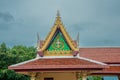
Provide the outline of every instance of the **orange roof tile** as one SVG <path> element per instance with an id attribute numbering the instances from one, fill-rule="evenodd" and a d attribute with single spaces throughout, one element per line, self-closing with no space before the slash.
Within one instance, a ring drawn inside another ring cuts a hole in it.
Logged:
<path id="1" fill-rule="evenodd" d="M 87 69 L 96 70 L 97 68 L 97 70 L 105 68 L 105 65 L 102 65 L 87 61 L 76 58 L 55 58 L 53 59 L 40 59 L 33 61 L 23 64 L 15 66 L 9 66 L 9 69 L 20 70 L 31 70 L 29 69 L 36 70 L 48 70 L 46 71 L 50 70 L 54 70 L 52 69 L 59 70 L 76 70 Z"/>
<path id="2" fill-rule="evenodd" d="M 115 75 L 120 74 L 120 66 L 109 66 L 109 68 L 106 68 L 100 71 L 96 71 L 91 74 L 94 75 L 94 74 L 97 75 L 97 74 L 100 75 Z"/>
<path id="3" fill-rule="evenodd" d="M 80 48 L 80 56 L 91 59 L 106 63 L 120 63 L 120 48 Z"/>

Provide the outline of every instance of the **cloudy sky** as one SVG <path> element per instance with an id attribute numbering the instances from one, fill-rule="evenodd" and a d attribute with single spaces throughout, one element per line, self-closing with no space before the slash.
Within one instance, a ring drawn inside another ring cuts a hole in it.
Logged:
<path id="1" fill-rule="evenodd" d="M 0 0 L 0 43 L 4 42 L 9 46 L 18 45 L 35 46 L 37 41 L 36 36 L 38 31 L 42 40 L 46 37 L 54 23 L 57 11 L 58 9 L 60 12 L 60 14 L 62 18 L 62 20 L 66 28 L 66 29 L 72 38 L 72 39 L 76 39 L 77 34 L 79 31 L 80 35 L 80 46 L 83 47 L 87 47 L 94 46 L 92 47 L 101 46 L 120 46 L 120 0 Z"/>

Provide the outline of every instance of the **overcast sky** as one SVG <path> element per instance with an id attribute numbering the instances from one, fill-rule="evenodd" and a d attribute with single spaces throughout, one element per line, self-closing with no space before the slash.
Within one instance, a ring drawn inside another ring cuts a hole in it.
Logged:
<path id="1" fill-rule="evenodd" d="M 39 32 L 40 36 L 41 39 L 44 40 L 54 23 L 57 11 L 58 9 L 60 12 L 60 16 L 61 14 L 62 21 L 66 28 L 66 29 L 73 40 L 76 39 L 77 34 L 79 31 L 80 35 L 80 47 L 87 47 L 94 46 L 92 47 L 101 46 L 120 46 L 120 0 L 0 0 L 0 43 L 4 42 L 9 46 L 18 45 L 35 46 L 37 41 L 36 36 L 37 38 L 37 32 Z"/>

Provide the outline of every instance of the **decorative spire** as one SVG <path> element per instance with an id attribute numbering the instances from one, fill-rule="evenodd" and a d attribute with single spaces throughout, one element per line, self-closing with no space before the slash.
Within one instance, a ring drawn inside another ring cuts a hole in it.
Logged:
<path id="1" fill-rule="evenodd" d="M 55 24 L 62 24 L 60 14 L 59 10 L 57 10 L 57 14 Z"/>
<path id="2" fill-rule="evenodd" d="M 77 46 L 79 49 L 79 33 L 78 31 L 77 40 Z"/>
<path id="3" fill-rule="evenodd" d="M 57 17 L 60 17 L 60 13 L 58 9 L 57 12 Z"/>
<path id="4" fill-rule="evenodd" d="M 39 49 L 40 45 L 40 40 L 39 33 L 37 33 L 37 49 Z"/>
<path id="5" fill-rule="evenodd" d="M 39 37 L 39 33 L 37 33 L 37 42 L 39 42 L 40 38 Z"/>

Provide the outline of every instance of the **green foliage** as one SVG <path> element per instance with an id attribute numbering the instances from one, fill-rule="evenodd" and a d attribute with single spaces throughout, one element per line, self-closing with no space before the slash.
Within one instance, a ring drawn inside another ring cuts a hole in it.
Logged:
<path id="1" fill-rule="evenodd" d="M 6 44 L 3 42 L 0 46 L 0 52 L 1 52 L 5 53 L 7 50 Z"/>
<path id="2" fill-rule="evenodd" d="M 7 48 L 6 44 L 5 43 L 1 43 L 3 44 L 0 44 L 0 80 L 30 80 L 29 76 L 24 75 L 15 73 L 14 71 L 10 70 L 8 70 L 8 66 L 12 65 L 13 64 L 14 64 L 28 60 L 33 59 L 31 58 L 35 58 L 36 54 L 36 49 L 33 47 L 28 47 L 20 45 L 14 46 L 11 48 Z"/>
<path id="3" fill-rule="evenodd" d="M 89 76 L 88 75 L 87 80 L 103 80 L 102 77 L 103 76 Z M 82 80 L 82 76 L 81 78 L 78 80 Z"/>
<path id="4" fill-rule="evenodd" d="M 103 76 L 88 76 L 87 80 L 103 80 L 102 77 Z"/>
<path id="5" fill-rule="evenodd" d="M 23 74 L 18 74 L 11 70 L 5 69 L 1 70 L 0 71 L 0 80 L 30 80 L 29 76 L 21 75 Z"/>

